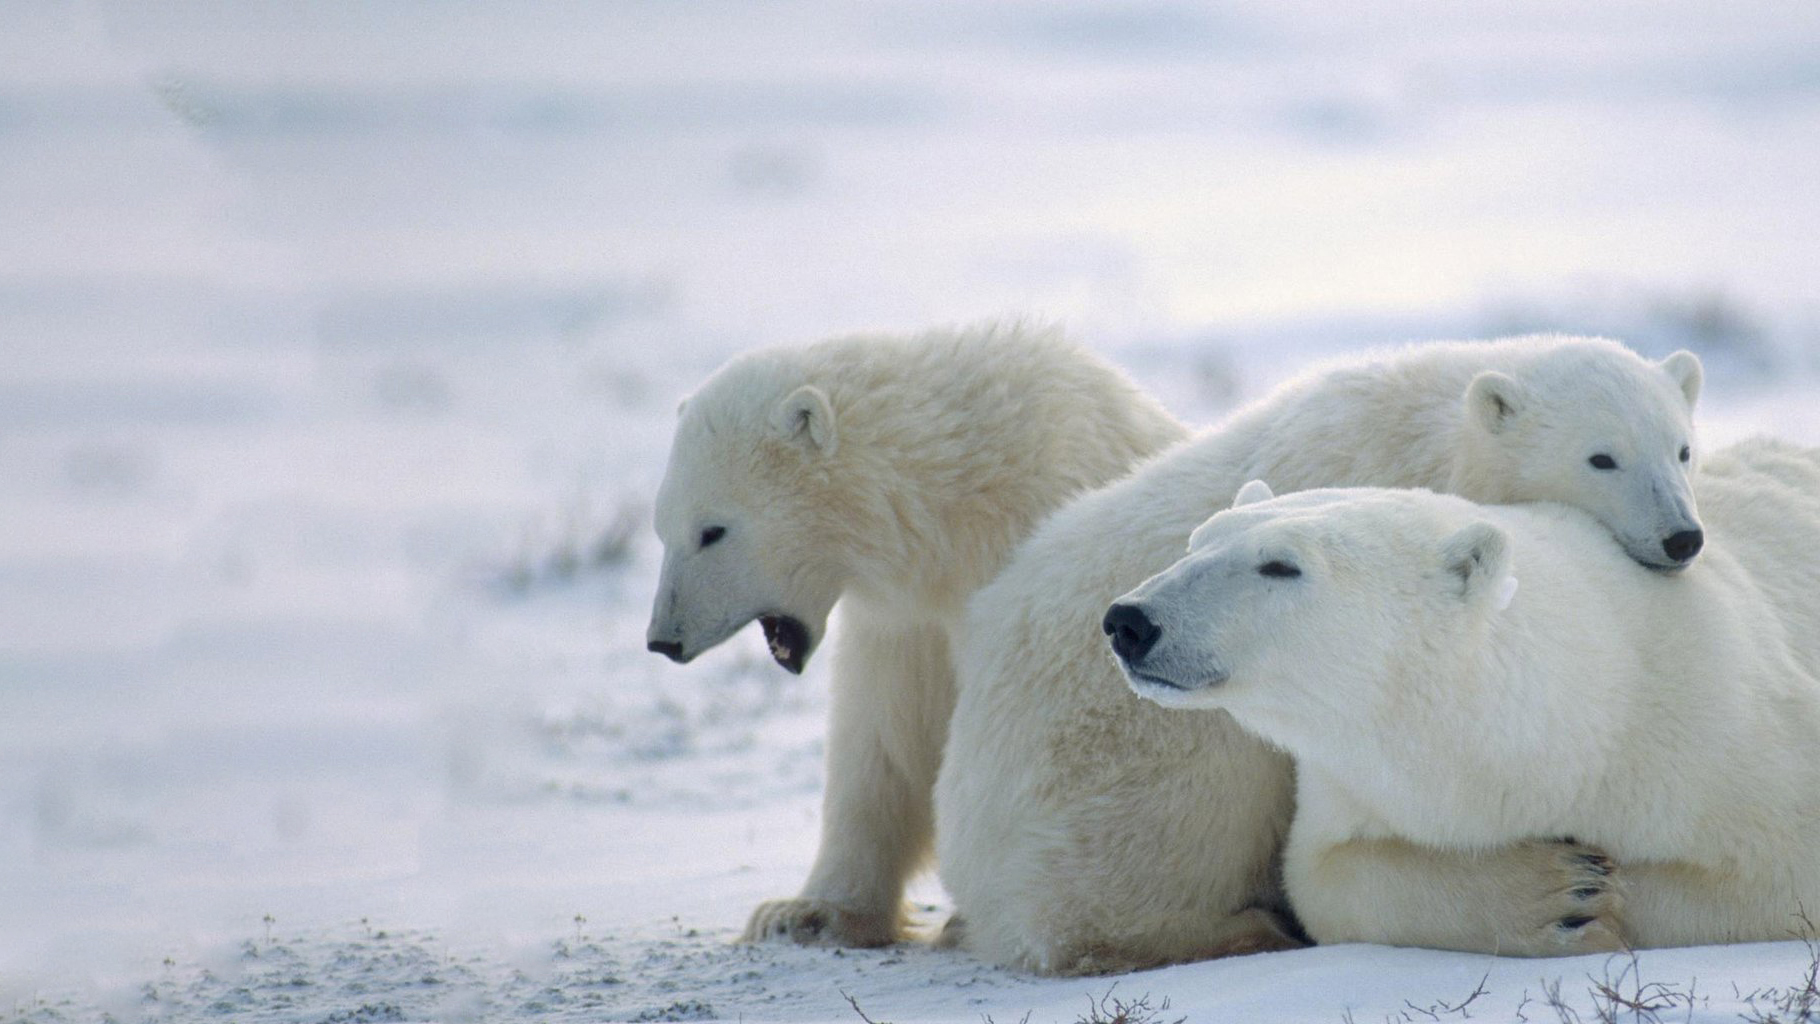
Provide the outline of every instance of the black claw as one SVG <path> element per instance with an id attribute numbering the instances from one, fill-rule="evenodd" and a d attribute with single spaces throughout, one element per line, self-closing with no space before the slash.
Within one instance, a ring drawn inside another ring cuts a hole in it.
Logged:
<path id="1" fill-rule="evenodd" d="M 1561 919 L 1557 926 L 1564 930 L 1571 931 L 1580 929 L 1594 922 L 1596 918 L 1588 916 L 1571 916 Z"/>
<path id="2" fill-rule="evenodd" d="M 1562 836 L 1557 841 L 1566 845 L 1578 845 L 1577 840 L 1572 836 Z"/>
<path id="3" fill-rule="evenodd" d="M 1583 853 L 1576 856 L 1578 861 L 1592 871 L 1601 875 L 1607 875 L 1611 873 L 1612 863 L 1609 858 L 1597 853 Z"/>
<path id="4" fill-rule="evenodd" d="M 1584 900 L 1593 898 L 1599 895 L 1604 891 L 1601 887 L 1588 885 L 1576 888 L 1570 891 L 1570 895 L 1578 899 Z"/>

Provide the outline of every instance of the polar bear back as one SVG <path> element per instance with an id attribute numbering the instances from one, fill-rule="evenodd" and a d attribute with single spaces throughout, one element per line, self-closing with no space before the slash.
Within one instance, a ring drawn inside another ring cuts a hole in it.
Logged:
<path id="1" fill-rule="evenodd" d="M 1791 641 L 1789 648 L 1808 671 L 1820 676 L 1820 642 L 1800 642 L 1805 638 L 1820 637 L 1820 602 L 1813 597 L 1820 588 L 1820 552 L 1814 538 L 1820 538 L 1820 452 L 1765 438 L 1743 442 L 1708 457 L 1696 481 L 1702 505 L 1709 503 L 1717 510 L 1718 547 L 1743 552 L 1752 560 L 1756 585 L 1761 589 L 1766 607 Z"/>

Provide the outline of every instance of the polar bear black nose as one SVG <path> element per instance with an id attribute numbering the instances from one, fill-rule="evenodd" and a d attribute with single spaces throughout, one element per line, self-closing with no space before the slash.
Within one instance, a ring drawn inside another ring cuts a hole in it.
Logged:
<path id="1" fill-rule="evenodd" d="M 1695 557 L 1703 548 L 1703 532 L 1698 529 L 1676 532 L 1663 541 L 1663 548 L 1666 555 L 1675 562 L 1685 562 Z"/>
<path id="2" fill-rule="evenodd" d="M 682 644 L 678 642 L 652 640 L 647 643 L 647 648 L 650 652 L 659 653 L 678 663 L 684 663 Z"/>
<path id="3" fill-rule="evenodd" d="M 1102 629 L 1111 638 L 1110 642 L 1116 654 L 1128 664 L 1139 664 L 1163 632 L 1138 606 L 1129 604 L 1113 604 L 1102 621 Z"/>

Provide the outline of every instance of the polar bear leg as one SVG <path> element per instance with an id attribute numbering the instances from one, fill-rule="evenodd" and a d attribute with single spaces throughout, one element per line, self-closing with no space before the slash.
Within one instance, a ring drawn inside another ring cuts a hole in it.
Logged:
<path id="1" fill-rule="evenodd" d="M 1518 956 L 1560 956 L 1625 949 L 1620 910 L 1623 902 L 1611 862 L 1595 849 L 1565 840 L 1531 840 L 1484 852 L 1449 851 L 1416 845 L 1400 839 L 1356 839 L 1300 853 L 1285 873 L 1297 914 L 1310 935 L 1321 943 L 1360 941 Z"/>
<path id="2" fill-rule="evenodd" d="M 1628 936 L 1638 948 L 1699 945 L 1727 942 L 1775 941 L 1791 938 L 1815 938 L 1820 922 L 1820 896 L 1811 872 L 1790 872 L 1779 885 L 1747 880 L 1729 872 L 1686 863 L 1627 863 L 1624 873 L 1625 902 L 1624 917 Z"/>
<path id="3" fill-rule="evenodd" d="M 932 945 L 939 949 L 965 949 L 967 942 L 967 930 L 966 919 L 957 913 L 950 916 L 939 931 Z"/>
<path id="4" fill-rule="evenodd" d="M 1391 838 L 1356 838 L 1358 819 L 1348 817 L 1348 803 L 1335 787 L 1323 784 L 1316 772 L 1304 772 L 1298 782 L 1298 807 L 1284 854 L 1285 888 L 1295 912 L 1309 935 L 1320 943 L 1360 941 L 1520 956 L 1559 956 L 1624 949 L 1625 940 L 1620 923 L 1622 898 L 1611 861 L 1596 849 L 1567 840 L 1529 840 L 1486 851 L 1445 850 Z"/>
<path id="5" fill-rule="evenodd" d="M 1038 973 L 1051 976 L 1085 976 L 1123 974 L 1188 962 L 1305 948 L 1308 943 L 1297 937 L 1275 912 L 1254 906 L 1211 921 L 1196 922 L 1196 941 L 1169 944 L 1149 943 L 1144 953 L 1135 952 L 1131 946 L 1123 944 L 1072 950 L 1065 956 L 1053 954 L 1035 965 Z"/>
<path id="6" fill-rule="evenodd" d="M 821 843 L 808 880 L 798 898 L 766 902 L 752 914 L 743 940 L 787 939 L 798 943 L 862 947 L 885 945 L 900 938 L 904 924 L 903 891 L 907 878 L 929 858 L 933 833 L 931 792 L 955 696 L 947 635 L 939 626 L 890 626 L 855 608 L 843 618 L 835 655 Z"/>

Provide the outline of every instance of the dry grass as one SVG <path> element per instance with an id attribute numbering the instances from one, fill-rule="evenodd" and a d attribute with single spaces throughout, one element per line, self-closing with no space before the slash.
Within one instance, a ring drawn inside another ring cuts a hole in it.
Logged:
<path id="1" fill-rule="evenodd" d="M 1617 1024 L 1624 1021 L 1633 1024 L 1663 1024 L 1675 1018 L 1662 1015 L 1685 1009 L 1685 1019 L 1690 1020 L 1695 1007 L 1703 1004 L 1695 981 L 1690 981 L 1685 989 L 1663 983 L 1642 981 L 1638 957 L 1633 952 L 1608 959 L 1600 977 L 1588 976 L 1591 1017 L 1583 1016 L 1561 996 L 1562 978 L 1542 982 L 1542 1007 L 1553 1013 L 1559 1024 Z M 1518 1009 L 1519 1021 L 1530 1020 L 1523 1012 L 1530 1000 L 1527 991 Z"/>
<path id="2" fill-rule="evenodd" d="M 1385 1017 L 1386 1024 L 1414 1024 L 1419 1021 L 1438 1021 L 1454 1018 L 1465 1020 L 1472 1017 L 1471 1008 L 1477 1001 L 1489 995 L 1488 974 L 1483 975 L 1473 990 L 1465 996 L 1454 1002 L 1438 1000 L 1425 1005 L 1417 1005 L 1413 1001 L 1405 1000 L 1406 1009 Z M 1349 1009 L 1342 1016 L 1343 1024 L 1358 1024 Z"/>
<path id="3" fill-rule="evenodd" d="M 591 574 L 614 571 L 629 563 L 647 517 L 644 503 L 631 497 L 620 497 L 603 511 L 579 500 L 553 529 L 543 522 L 528 525 L 514 550 L 492 574 L 501 588 L 515 595 L 551 586 L 562 585 Z"/>
<path id="4" fill-rule="evenodd" d="M 1711 997 L 1699 989 L 1697 979 L 1680 985 L 1644 980 L 1636 952 L 1609 957 L 1599 975 L 1587 975 L 1583 1000 L 1560 978 L 1540 981 L 1538 996 L 1525 989 L 1510 1018 L 1518 1024 L 1679 1024 L 1711 1009 Z M 1820 931 L 1804 911 L 1792 936 L 1805 944 L 1808 964 L 1793 984 L 1742 991 L 1734 988 L 1733 997 L 1747 1008 L 1736 1017 L 1744 1024 L 1820 1024 Z M 1384 1024 L 1407 1024 L 1454 1019 L 1472 1019 L 1476 1001 L 1489 995 L 1488 976 L 1483 976 L 1472 992 L 1457 1001 L 1437 1001 L 1422 1006 L 1406 1000 L 1405 1009 L 1383 1016 Z M 1341 1015 L 1342 1024 L 1360 1024 L 1350 1009 Z"/>
<path id="5" fill-rule="evenodd" d="M 1805 944 L 1809 962 L 1804 974 L 1794 984 L 1783 987 L 1772 987 L 1736 994 L 1750 1009 L 1740 1018 L 1748 1024 L 1820 1024 L 1820 932 L 1804 909 L 1798 915 L 1801 927 L 1797 937 Z"/>
<path id="6" fill-rule="evenodd" d="M 1584 1013 L 1562 996 L 1563 979 L 1541 982 L 1541 999 L 1533 999 L 1526 990 L 1514 1014 L 1518 1024 L 1553 1021 L 1557 1024 L 1670 1024 L 1693 1021 L 1695 1011 L 1710 1008 L 1710 996 L 1701 994 L 1696 978 L 1683 986 L 1644 980 L 1635 951 L 1608 959 L 1600 976 L 1587 976 L 1589 1005 Z M 1809 963 L 1793 985 L 1765 987 L 1747 992 L 1734 988 L 1734 997 L 1748 1007 L 1737 1018 L 1745 1024 L 1820 1024 L 1820 932 L 1804 910 L 1797 915 L 1799 927 L 1792 936 L 1804 943 Z M 1405 1022 L 1416 1019 L 1404 1014 Z"/>
<path id="7" fill-rule="evenodd" d="M 1127 1001 L 1115 995 L 1117 986 L 1115 982 L 1102 996 L 1088 996 L 1086 1013 L 1076 1018 L 1071 1024 L 1185 1024 L 1187 1017 L 1165 1018 L 1171 1002 L 1166 998 L 1154 1003 L 1148 993 Z M 875 1020 L 864 1011 L 853 996 L 842 990 L 843 996 L 864 1024 L 891 1024 L 887 1021 Z M 1032 1012 L 1025 1012 L 1016 1024 L 1030 1024 Z M 997 1024 L 991 1015 L 983 1015 L 981 1024 Z"/>
<path id="8" fill-rule="evenodd" d="M 1073 1024 L 1185 1024 L 1186 1016 L 1165 1022 L 1163 1018 L 1170 1006 L 1170 1002 L 1166 997 L 1154 1006 L 1148 993 L 1128 1001 L 1117 998 L 1114 994 L 1117 986 L 1115 982 L 1103 996 L 1097 998 L 1089 997 L 1087 1015 L 1077 1018 Z"/>
<path id="9" fill-rule="evenodd" d="M 849 1004 L 864 1024 L 890 1024 L 890 1021 L 878 1021 L 868 1015 L 860 1006 L 855 997 L 843 990 L 840 994 Z"/>

